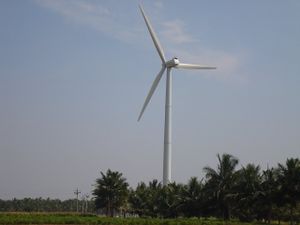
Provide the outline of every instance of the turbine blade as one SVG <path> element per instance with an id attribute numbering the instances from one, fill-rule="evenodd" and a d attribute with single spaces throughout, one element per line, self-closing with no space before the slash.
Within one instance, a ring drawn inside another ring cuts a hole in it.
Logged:
<path id="1" fill-rule="evenodd" d="M 179 63 L 179 64 L 175 66 L 175 68 L 190 69 L 216 69 L 216 67 L 203 65 L 193 64 Z"/>
<path id="2" fill-rule="evenodd" d="M 140 9 L 146 24 L 152 39 L 154 44 L 161 59 L 164 64 L 166 62 L 163 50 L 157 37 L 153 29 L 149 20 L 144 11 L 142 6 L 140 4 L 139 7 Z"/>
<path id="3" fill-rule="evenodd" d="M 160 80 L 166 68 L 167 67 L 163 66 L 162 67 L 160 71 L 156 77 L 152 85 L 148 94 L 144 103 L 141 111 L 138 118 L 138 122 L 140 120 L 150 100 L 154 92 L 157 87 Z"/>

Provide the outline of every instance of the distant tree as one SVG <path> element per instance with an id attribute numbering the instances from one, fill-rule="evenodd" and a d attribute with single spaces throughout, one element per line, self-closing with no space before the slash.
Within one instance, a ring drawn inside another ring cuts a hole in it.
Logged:
<path id="1" fill-rule="evenodd" d="M 95 204 L 97 209 L 99 209 L 104 208 L 106 211 L 106 215 L 109 216 L 113 217 L 114 215 L 114 211 L 120 209 L 120 207 L 124 205 L 126 201 L 126 199 L 128 195 L 128 184 L 125 179 L 122 175 L 122 173 L 111 171 L 109 168 L 106 173 L 101 172 L 101 178 L 96 179 L 95 189 L 93 190 L 93 194 L 95 197 Z"/>
<path id="2" fill-rule="evenodd" d="M 162 186 L 162 184 L 155 179 L 154 180 L 149 182 L 148 187 L 147 196 L 148 194 L 147 209 L 149 210 L 147 210 L 149 214 L 147 215 L 154 217 L 156 217 L 160 215 L 160 210 L 159 212 L 160 206 L 160 197 Z"/>
<path id="3" fill-rule="evenodd" d="M 163 202 L 162 197 L 164 194 L 162 190 L 163 188 L 162 184 L 155 179 L 154 180 L 149 182 L 147 186 L 144 182 L 139 183 L 136 189 L 132 191 L 129 198 L 129 202 L 132 208 L 132 211 L 136 213 L 140 216 L 147 216 L 156 217 L 163 216 L 162 209 Z"/>
<path id="4" fill-rule="evenodd" d="M 270 224 L 271 222 L 272 217 L 272 213 L 274 212 L 276 205 L 276 198 L 278 198 L 278 193 L 279 189 L 278 188 L 277 174 L 276 169 L 272 168 L 266 170 L 262 172 L 262 176 L 261 177 L 262 179 L 260 187 L 259 200 L 259 205 L 260 205 L 259 209 L 261 212 L 261 217 Z"/>
<path id="5" fill-rule="evenodd" d="M 171 218 L 178 217 L 180 213 L 180 209 L 182 204 L 181 192 L 182 194 L 183 185 L 179 184 L 176 184 L 176 182 L 172 182 L 162 188 L 158 197 L 159 207 L 159 213 L 162 217 Z"/>
<path id="6" fill-rule="evenodd" d="M 190 217 L 198 217 L 202 215 L 202 210 L 204 195 L 203 186 L 204 188 L 202 181 L 197 181 L 199 180 L 195 177 L 191 177 L 187 184 L 182 188 L 182 192 L 181 196 L 182 200 L 181 207 L 183 212 L 185 216 Z"/>
<path id="7" fill-rule="evenodd" d="M 300 200 L 300 160 L 297 158 L 291 158 L 286 160 L 286 165 L 278 164 L 278 173 L 279 171 L 278 180 L 279 186 L 280 196 L 282 199 L 282 203 L 286 204 L 289 208 L 290 212 L 290 223 L 293 224 L 294 218 L 294 211 L 297 207 L 297 204 Z"/>
<path id="8" fill-rule="evenodd" d="M 129 198 L 129 203 L 131 207 L 133 213 L 138 214 L 141 218 L 141 216 L 149 214 L 148 211 L 148 204 L 147 206 L 148 200 L 148 189 L 147 185 L 143 182 L 141 182 L 137 185 L 136 190 L 131 189 L 130 191 Z"/>
<path id="9" fill-rule="evenodd" d="M 206 174 L 207 184 L 206 184 L 209 189 L 211 189 L 218 204 L 222 212 L 224 220 L 230 219 L 231 215 L 231 204 L 230 206 L 231 199 L 230 197 L 232 193 L 234 184 L 236 179 L 235 169 L 238 163 L 238 159 L 233 156 L 229 154 L 223 154 L 221 157 L 219 154 L 217 155 L 219 163 L 216 171 L 210 167 L 204 167 L 204 171 Z"/>
<path id="10" fill-rule="evenodd" d="M 237 199 L 236 205 L 238 216 L 241 221 L 247 221 L 249 222 L 257 218 L 257 213 L 262 209 L 258 209 L 258 200 L 260 193 L 261 178 L 260 171 L 260 167 L 253 164 L 249 164 L 245 167 L 244 167 L 237 172 L 237 181 L 235 187 L 236 197 L 236 201 Z"/>

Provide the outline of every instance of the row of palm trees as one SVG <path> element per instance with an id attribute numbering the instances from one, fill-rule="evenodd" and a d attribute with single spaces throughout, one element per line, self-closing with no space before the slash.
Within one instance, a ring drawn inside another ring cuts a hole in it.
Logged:
<path id="1" fill-rule="evenodd" d="M 204 167 L 205 177 L 200 180 L 196 177 L 192 177 L 187 184 L 178 184 L 174 182 L 166 186 L 155 180 L 148 183 L 140 182 L 136 188 L 130 188 L 126 180 L 120 172 L 108 170 L 105 174 L 101 172 L 101 177 L 96 180 L 95 188 L 93 192 L 96 208 L 104 210 L 108 216 L 114 216 L 114 212 L 124 212 L 134 214 L 141 216 L 170 218 L 181 217 L 208 217 L 212 216 L 222 218 L 226 220 L 233 218 L 237 218 L 243 221 L 263 220 L 270 223 L 271 220 L 277 219 L 278 221 L 282 220 L 299 221 L 300 217 L 300 209 L 299 205 L 300 197 L 300 160 L 296 158 L 287 159 L 285 164 L 280 164 L 275 168 L 269 168 L 262 171 L 259 165 L 249 164 L 237 170 L 239 160 L 235 157 L 229 154 L 217 155 L 218 159 L 218 165 L 216 169 L 209 167 Z"/>

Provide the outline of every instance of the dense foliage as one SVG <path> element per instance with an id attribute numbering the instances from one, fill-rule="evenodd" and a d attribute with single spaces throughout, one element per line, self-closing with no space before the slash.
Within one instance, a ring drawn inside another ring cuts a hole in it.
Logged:
<path id="1" fill-rule="evenodd" d="M 84 224 L 111 225 L 224 225 L 224 222 L 222 220 L 214 218 L 179 218 L 171 219 L 149 218 L 142 218 L 130 217 L 132 218 L 100 217 L 95 215 L 89 214 L 82 214 L 60 213 L 0 213 L 0 224 L 6 224 L 4 225 L 13 224 L 71 224 L 75 225 Z M 261 223 L 242 223 L 236 220 L 232 220 L 226 223 L 226 225 L 261 225 Z M 281 225 L 287 225 L 286 223 Z"/>
<path id="2" fill-rule="evenodd" d="M 74 199 L 64 200 L 64 201 L 57 199 L 50 199 L 36 198 L 34 199 L 32 198 L 16 199 L 15 198 L 11 200 L 0 200 L 0 212 L 56 212 L 76 212 L 77 208 L 76 205 L 78 200 Z M 95 212 L 95 206 L 94 201 L 90 200 L 79 200 L 79 212 Z"/>
<path id="3" fill-rule="evenodd" d="M 196 218 L 216 218 L 228 220 L 237 219 L 244 222 L 261 221 L 270 223 L 274 220 L 281 221 L 289 221 L 292 223 L 299 223 L 300 217 L 300 160 L 297 158 L 288 158 L 284 164 L 280 164 L 276 167 L 263 170 L 258 165 L 252 164 L 248 164 L 237 170 L 238 163 L 238 159 L 228 154 L 218 155 L 218 165 L 216 169 L 209 167 L 204 167 L 205 178 L 200 180 L 194 176 L 185 184 L 178 184 L 174 182 L 164 186 L 156 180 L 151 181 L 148 183 L 140 182 L 136 188 L 129 188 L 125 178 L 121 173 L 108 170 L 105 174 L 101 172 L 101 177 L 96 180 L 95 189 L 93 192 L 94 197 L 93 201 L 89 201 L 89 212 L 97 212 L 112 216 L 116 215 L 121 216 L 136 216 L 144 218 L 180 218 L 185 217 Z M 28 199 L 18 200 L 15 199 L 7 201 L 0 200 L 0 211 L 76 211 L 76 199 L 64 201 L 45 199 Z M 81 201 L 79 205 L 85 205 Z"/>
<path id="4" fill-rule="evenodd" d="M 284 165 L 279 163 L 277 168 L 269 168 L 262 171 L 259 165 L 248 164 L 237 171 L 238 159 L 228 154 L 218 155 L 218 163 L 217 170 L 206 166 L 204 169 L 206 179 L 198 181 L 194 176 L 187 184 L 180 184 L 172 183 L 164 187 L 155 180 L 146 184 L 141 181 L 135 189 L 131 189 L 128 200 L 131 212 L 143 216 L 170 218 L 179 217 L 212 217 L 222 218 L 226 220 L 237 218 L 241 221 L 264 221 L 269 223 L 273 220 L 288 220 L 292 222 L 299 222 L 300 218 L 300 163 L 299 159 L 288 159 Z"/>

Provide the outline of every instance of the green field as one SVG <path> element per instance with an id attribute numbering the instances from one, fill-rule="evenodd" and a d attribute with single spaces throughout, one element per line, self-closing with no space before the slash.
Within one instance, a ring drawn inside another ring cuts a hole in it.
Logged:
<path id="1" fill-rule="evenodd" d="M 234 220 L 229 222 L 225 222 L 221 220 L 213 218 L 188 218 L 168 219 L 146 218 L 118 218 L 100 217 L 96 215 L 91 214 L 81 215 L 83 214 L 63 213 L 0 213 L 0 224 L 89 224 L 112 225 L 232 225 L 236 225 L 241 224 L 245 225 L 256 224 L 262 224 L 260 223 L 242 223 L 238 221 Z"/>

